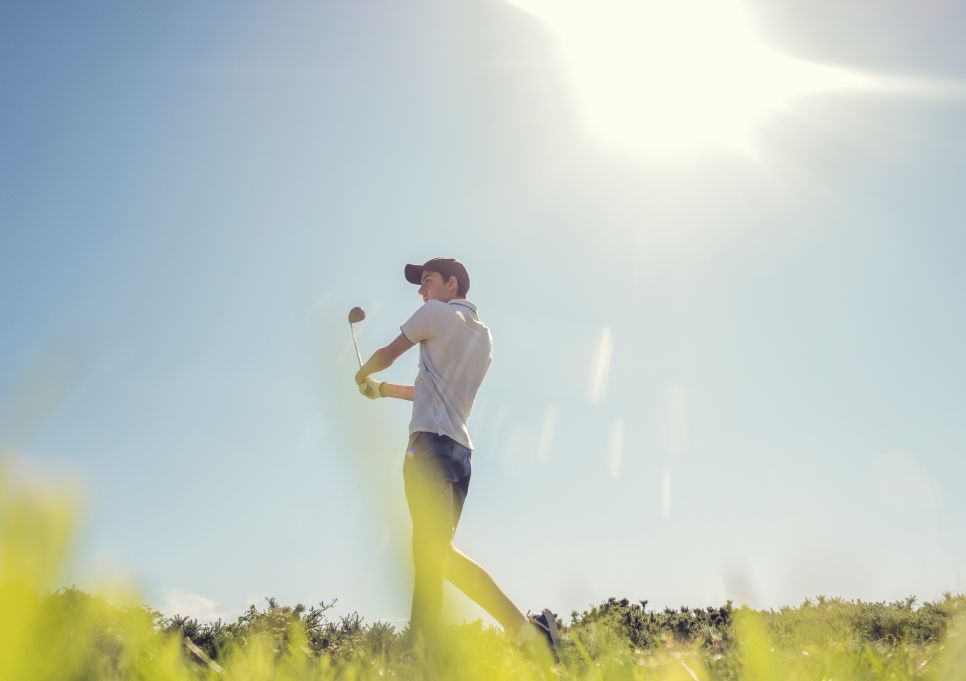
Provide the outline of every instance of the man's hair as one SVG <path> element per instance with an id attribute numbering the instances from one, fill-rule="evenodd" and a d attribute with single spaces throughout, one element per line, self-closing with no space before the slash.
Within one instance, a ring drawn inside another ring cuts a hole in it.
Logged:
<path id="1" fill-rule="evenodd" d="M 467 291 L 463 290 L 463 285 L 455 274 L 451 274 L 447 276 L 445 273 L 439 272 L 435 270 L 424 270 L 424 273 L 428 272 L 431 273 L 435 272 L 435 273 L 440 274 L 444 284 L 448 283 L 449 278 L 456 278 L 457 282 L 457 298 L 465 298 Z"/>

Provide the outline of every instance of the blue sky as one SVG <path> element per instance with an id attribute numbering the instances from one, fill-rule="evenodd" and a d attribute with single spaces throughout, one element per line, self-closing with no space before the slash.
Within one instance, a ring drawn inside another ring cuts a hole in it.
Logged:
<path id="1" fill-rule="evenodd" d="M 940 88 L 826 92 L 798 98 L 754 122 L 753 152 L 711 147 L 662 156 L 602 139 L 587 121 L 564 46 L 551 24 L 506 2 L 407 3 L 175 4 L 166 6 L 5 4 L 0 11 L 0 149 L 0 377 L 0 440 L 21 465 L 78 479 L 85 490 L 84 522 L 67 580 L 94 586 L 104 574 L 126 576 L 158 608 L 232 617 L 269 595 L 288 603 L 340 599 L 338 611 L 401 622 L 409 615 L 408 523 L 400 478 L 409 404 L 365 401 L 353 390 L 354 356 L 345 313 L 356 304 L 368 310 L 358 334 L 364 354 L 391 340 L 421 300 L 402 278 L 403 264 L 451 254 L 466 262 L 474 279 L 470 297 L 495 335 L 494 359 L 469 425 L 475 443 L 473 483 L 455 543 L 486 567 L 523 610 L 549 607 L 564 616 L 614 595 L 670 606 L 719 604 L 728 598 L 766 608 L 821 594 L 879 600 L 966 590 L 966 505 L 957 489 L 966 474 L 963 230 L 966 102 L 956 88 L 966 76 L 965 12 L 950 2 L 748 4 L 758 34 L 772 49 L 799 59 Z M 386 373 L 392 382 L 412 382 L 418 358 L 413 350 Z M 452 617 L 480 617 L 483 613 L 449 591 Z M 48 384 L 52 397 L 30 418 L 23 409 Z"/>

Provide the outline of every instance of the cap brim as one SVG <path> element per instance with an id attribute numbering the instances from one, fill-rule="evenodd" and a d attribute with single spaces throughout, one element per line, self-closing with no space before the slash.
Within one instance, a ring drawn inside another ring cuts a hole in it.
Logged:
<path id="1" fill-rule="evenodd" d="M 404 271 L 406 280 L 411 284 L 420 285 L 423 269 L 422 265 L 407 264 Z"/>

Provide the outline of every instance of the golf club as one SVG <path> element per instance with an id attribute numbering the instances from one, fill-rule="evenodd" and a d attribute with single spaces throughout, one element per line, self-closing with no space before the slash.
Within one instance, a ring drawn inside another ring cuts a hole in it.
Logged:
<path id="1" fill-rule="evenodd" d="M 361 321 L 365 319 L 365 311 L 360 307 L 353 307 L 348 314 L 348 319 L 360 368 L 362 368 L 363 364 L 357 341 L 353 324 Z"/>

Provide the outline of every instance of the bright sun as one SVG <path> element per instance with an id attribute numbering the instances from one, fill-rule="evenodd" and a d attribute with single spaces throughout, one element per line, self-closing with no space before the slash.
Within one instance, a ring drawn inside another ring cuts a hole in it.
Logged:
<path id="1" fill-rule="evenodd" d="M 604 138 L 619 145 L 659 153 L 674 153 L 706 147 L 750 148 L 754 124 L 795 97 L 835 89 L 863 89 L 875 86 L 870 76 L 787 57 L 769 48 L 755 35 L 748 15 L 736 0 L 508 0 L 512 4 L 546 21 L 558 36 L 566 58 L 570 62 L 582 106 L 592 127 Z"/>

